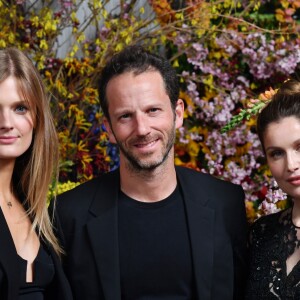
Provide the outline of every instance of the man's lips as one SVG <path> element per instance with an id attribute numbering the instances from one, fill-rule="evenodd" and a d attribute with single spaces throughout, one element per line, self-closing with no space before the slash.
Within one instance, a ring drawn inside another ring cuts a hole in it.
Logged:
<path id="1" fill-rule="evenodd" d="M 149 141 L 138 142 L 134 143 L 134 146 L 138 148 L 146 148 L 151 147 L 159 140 L 157 139 Z"/>

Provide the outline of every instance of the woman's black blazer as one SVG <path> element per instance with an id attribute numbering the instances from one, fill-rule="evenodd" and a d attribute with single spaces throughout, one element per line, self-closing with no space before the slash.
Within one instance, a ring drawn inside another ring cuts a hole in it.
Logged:
<path id="1" fill-rule="evenodd" d="M 20 272 L 20 268 L 19 261 L 12 237 L 2 211 L 0 208 L 0 300 L 18 300 L 19 296 Z M 55 269 L 55 276 L 50 286 L 45 290 L 45 300 L 73 300 L 71 290 L 68 282 L 64 274 L 61 266 L 59 257 L 56 254 L 52 247 L 45 245 L 52 257 Z"/>

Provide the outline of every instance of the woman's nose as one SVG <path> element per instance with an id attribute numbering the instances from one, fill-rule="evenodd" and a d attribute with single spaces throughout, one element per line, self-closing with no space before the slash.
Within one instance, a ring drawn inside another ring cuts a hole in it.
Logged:
<path id="1" fill-rule="evenodd" d="M 1 113 L 0 111 L 0 129 L 5 130 L 3 129 L 9 130 L 13 129 L 13 126 L 10 114 L 7 112 L 2 111 Z"/>
<path id="2" fill-rule="evenodd" d="M 300 165 L 300 153 L 298 152 L 294 152 L 287 155 L 287 167 L 288 171 L 293 172 L 299 169 Z"/>

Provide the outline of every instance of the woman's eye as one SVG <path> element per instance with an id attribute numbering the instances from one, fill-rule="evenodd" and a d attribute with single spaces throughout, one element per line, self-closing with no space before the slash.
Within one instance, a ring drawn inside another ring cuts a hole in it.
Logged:
<path id="1" fill-rule="evenodd" d="M 28 108 L 24 105 L 18 105 L 15 110 L 17 113 L 26 113 L 28 110 Z"/>
<path id="2" fill-rule="evenodd" d="M 275 159 L 281 157 L 283 155 L 283 151 L 279 150 L 275 150 L 269 153 L 270 157 L 275 158 Z"/>

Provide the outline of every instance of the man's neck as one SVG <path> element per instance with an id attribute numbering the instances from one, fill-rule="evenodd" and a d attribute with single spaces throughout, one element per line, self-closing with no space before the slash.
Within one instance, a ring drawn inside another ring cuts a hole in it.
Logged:
<path id="1" fill-rule="evenodd" d="M 161 166 L 153 170 L 130 171 L 125 167 L 120 166 L 121 182 L 121 190 L 128 196 L 138 201 L 145 202 L 156 202 L 164 199 L 168 197 L 175 189 L 177 184 L 176 173 L 174 164 L 168 165 Z"/>

